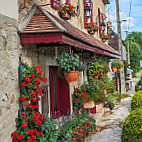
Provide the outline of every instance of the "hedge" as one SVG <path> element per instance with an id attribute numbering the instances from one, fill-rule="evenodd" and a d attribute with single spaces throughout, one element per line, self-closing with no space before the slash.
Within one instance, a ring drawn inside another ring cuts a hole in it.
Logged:
<path id="1" fill-rule="evenodd" d="M 131 110 L 134 110 L 141 107 L 142 105 L 142 91 L 137 91 L 139 92 L 136 92 L 132 99 L 131 106 Z"/>
<path id="2" fill-rule="evenodd" d="M 138 142 L 142 141 L 142 108 L 138 108 L 138 109 L 131 111 L 132 112 L 128 115 L 123 124 L 122 135 L 122 142 Z"/>

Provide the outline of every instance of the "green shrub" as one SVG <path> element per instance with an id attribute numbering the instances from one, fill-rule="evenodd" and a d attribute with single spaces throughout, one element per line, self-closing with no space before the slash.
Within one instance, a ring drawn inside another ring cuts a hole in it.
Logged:
<path id="1" fill-rule="evenodd" d="M 122 142 L 140 142 L 140 138 L 142 141 L 142 109 L 138 109 L 131 111 L 131 112 L 127 117 L 123 124 L 122 135 Z"/>
<path id="2" fill-rule="evenodd" d="M 135 85 L 135 92 L 138 92 L 139 90 L 139 84 L 138 86 L 139 82 L 138 80 Z"/>
<path id="3" fill-rule="evenodd" d="M 132 99 L 131 106 L 131 110 L 134 110 L 141 107 L 142 105 L 142 91 L 137 91 L 139 92 L 136 92 Z"/>

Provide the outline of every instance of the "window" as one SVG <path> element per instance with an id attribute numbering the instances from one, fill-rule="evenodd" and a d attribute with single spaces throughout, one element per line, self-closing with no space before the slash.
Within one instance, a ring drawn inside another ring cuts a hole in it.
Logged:
<path id="1" fill-rule="evenodd" d="M 84 27 L 87 28 L 88 23 L 92 22 L 93 24 L 93 0 L 84 0 Z"/>
<path id="2" fill-rule="evenodd" d="M 57 8 L 59 6 L 60 2 L 60 0 L 51 0 L 51 7 L 53 8 Z"/>

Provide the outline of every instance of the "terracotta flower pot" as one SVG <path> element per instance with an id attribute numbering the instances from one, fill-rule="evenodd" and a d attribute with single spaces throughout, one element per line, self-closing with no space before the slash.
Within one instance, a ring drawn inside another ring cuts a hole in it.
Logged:
<path id="1" fill-rule="evenodd" d="M 94 35 L 94 31 L 93 30 L 89 32 L 89 34 Z"/>
<path id="2" fill-rule="evenodd" d="M 112 70 L 113 72 L 117 72 L 117 68 L 115 67 L 113 67 Z"/>
<path id="3" fill-rule="evenodd" d="M 77 81 L 78 77 L 79 71 L 72 71 L 70 72 L 66 75 L 64 75 L 66 80 L 67 80 L 68 83 L 73 83 Z"/>
<path id="4" fill-rule="evenodd" d="M 106 39 L 102 39 L 103 42 L 106 42 Z"/>
<path id="5" fill-rule="evenodd" d="M 65 14 L 63 14 L 62 17 L 63 19 L 67 20 L 71 19 L 71 15 L 67 13 Z"/>
<path id="6" fill-rule="evenodd" d="M 98 79 L 100 75 L 98 74 L 96 74 L 92 77 Z"/>
<path id="7" fill-rule="evenodd" d="M 122 68 L 119 68 L 116 70 L 121 71 Z"/>

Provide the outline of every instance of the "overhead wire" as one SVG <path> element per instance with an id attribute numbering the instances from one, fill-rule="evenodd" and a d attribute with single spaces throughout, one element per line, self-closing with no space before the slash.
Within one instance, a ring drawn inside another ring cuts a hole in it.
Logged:
<path id="1" fill-rule="evenodd" d="M 130 6 L 129 13 L 129 17 L 128 30 L 127 30 L 129 33 L 130 24 L 131 20 L 131 16 L 132 6 L 132 0 L 130 0 Z"/>

